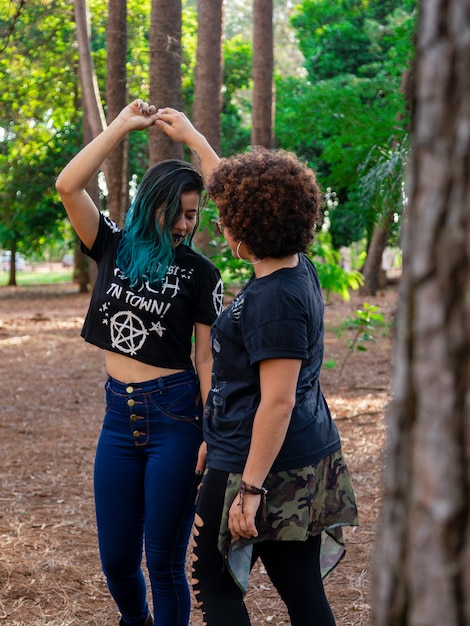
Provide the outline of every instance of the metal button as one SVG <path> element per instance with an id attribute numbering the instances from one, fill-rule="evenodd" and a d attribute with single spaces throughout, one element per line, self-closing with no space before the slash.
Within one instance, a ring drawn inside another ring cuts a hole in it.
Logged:
<path id="1" fill-rule="evenodd" d="M 131 386 L 127 386 L 126 388 L 126 392 L 128 393 L 132 393 L 134 390 L 135 389 Z"/>
<path id="2" fill-rule="evenodd" d="M 127 402 L 128 406 L 132 407 L 133 406 L 135 405 L 135 401 L 133 399 L 129 399 Z"/>
<path id="3" fill-rule="evenodd" d="M 140 437 L 142 433 L 140 431 L 136 430 L 133 433 L 134 438 L 138 438 Z"/>
<path id="4" fill-rule="evenodd" d="M 139 419 L 139 416 L 135 414 L 131 414 L 130 417 L 131 421 L 135 422 L 135 421 Z"/>

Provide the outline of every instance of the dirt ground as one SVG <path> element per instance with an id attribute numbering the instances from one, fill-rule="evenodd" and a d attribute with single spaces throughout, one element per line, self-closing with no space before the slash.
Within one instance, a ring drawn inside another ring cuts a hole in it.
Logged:
<path id="1" fill-rule="evenodd" d="M 100 568 L 95 533 L 92 487 L 92 470 L 95 445 L 102 419 L 104 371 L 101 352 L 80 339 L 80 330 L 90 296 L 77 293 L 75 284 L 56 286 L 0 287 L 0 377 L 5 399 L 0 418 L 1 483 L 0 488 L 0 626 L 72 626 L 85 625 L 118 626 L 118 613 L 108 593 Z M 357 496 L 361 526 L 345 532 L 348 551 L 343 561 L 326 580 L 325 585 L 338 624 L 353 626 L 370 626 L 370 603 L 371 557 L 381 495 L 381 473 L 383 465 L 384 413 L 390 394 L 392 323 L 397 301 L 397 287 L 392 287 L 370 299 L 354 294 L 348 303 L 334 296 L 326 308 L 326 333 L 325 362 L 337 362 L 336 367 L 324 368 L 322 376 L 323 389 L 341 434 L 344 452 L 351 471 Z M 377 343 L 367 342 L 367 352 L 352 352 L 340 377 L 341 364 L 348 351 L 348 331 L 339 336 L 335 329 L 364 302 L 378 305 L 389 325 L 376 331 Z M 289 625 L 289 619 L 265 572 L 257 564 L 252 574 L 247 601 L 254 624 Z M 190 626 L 202 626 L 200 612 L 194 609 Z"/>

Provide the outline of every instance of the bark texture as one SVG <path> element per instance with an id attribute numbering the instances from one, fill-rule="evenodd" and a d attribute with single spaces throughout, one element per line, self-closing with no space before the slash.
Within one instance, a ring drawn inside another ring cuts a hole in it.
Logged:
<path id="1" fill-rule="evenodd" d="M 127 91 L 126 65 L 127 43 L 127 0 L 109 0 L 108 9 L 106 50 L 107 54 L 106 59 L 107 70 L 106 83 L 106 95 L 107 117 L 108 123 L 117 117 L 120 112 L 126 105 L 128 100 Z M 108 172 L 107 184 L 108 192 L 107 200 L 110 217 L 118 224 L 122 226 L 128 203 L 128 170 L 127 165 L 128 161 L 127 154 L 128 142 L 126 137 L 107 158 Z"/>
<path id="2" fill-rule="evenodd" d="M 379 626 L 461 626 L 470 623 L 470 260 L 470 21 L 470 0 L 421 0 L 419 10 L 414 114 L 409 172 L 408 206 L 404 231 L 404 266 L 398 315 L 393 386 L 394 396 L 388 415 L 388 446 L 384 480 L 385 489 L 383 511 L 376 541 L 374 585 L 374 623 Z"/>
<path id="3" fill-rule="evenodd" d="M 273 48 L 273 0 L 253 0 L 253 91 L 251 144 L 272 148 L 273 91 L 273 67 L 274 63 Z"/>
<path id="4" fill-rule="evenodd" d="M 171 107 L 181 111 L 182 106 L 181 87 L 181 74 L 182 52 L 181 46 L 182 10 L 181 0 L 152 0 L 152 6 L 150 32 L 150 102 L 158 108 Z M 176 143 L 156 127 L 152 127 L 149 131 L 149 157 L 151 165 L 168 158 L 184 158 L 184 148 L 182 144 Z"/>
<path id="5" fill-rule="evenodd" d="M 207 139 L 216 152 L 220 155 L 221 137 L 221 114 L 222 106 L 221 91 L 223 66 L 222 51 L 223 0 L 198 0 L 198 33 L 194 93 L 193 120 L 196 127 Z"/>

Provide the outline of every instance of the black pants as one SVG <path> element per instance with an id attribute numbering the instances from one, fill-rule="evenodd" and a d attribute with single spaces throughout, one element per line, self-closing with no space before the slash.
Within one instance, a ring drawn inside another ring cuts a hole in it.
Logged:
<path id="1" fill-rule="evenodd" d="M 217 543 L 227 478 L 227 473 L 210 469 L 204 477 L 204 483 L 200 493 L 196 521 L 195 544 L 193 554 L 193 586 L 197 601 L 203 611 L 204 621 L 207 626 L 249 626 L 251 622 L 244 604 L 242 592 L 235 582 L 224 564 L 224 560 L 217 547 Z M 254 544 L 252 565 L 260 557 L 272 582 L 286 605 L 292 626 L 335 626 L 335 621 L 325 594 L 320 571 L 319 558 L 321 537 L 319 535 L 304 542 L 298 541 L 267 541 Z"/>

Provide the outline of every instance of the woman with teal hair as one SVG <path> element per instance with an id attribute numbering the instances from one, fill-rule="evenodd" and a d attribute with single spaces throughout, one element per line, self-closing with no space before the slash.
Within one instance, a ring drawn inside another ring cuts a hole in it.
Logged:
<path id="1" fill-rule="evenodd" d="M 120 626 L 174 626 L 188 626 L 190 598 L 185 569 L 187 545 L 194 514 L 195 495 L 205 460 L 201 429 L 202 410 L 210 385 L 212 359 L 209 340 L 210 327 L 222 308 L 223 290 L 219 272 L 213 264 L 190 246 L 197 227 L 203 180 L 198 170 L 185 161 L 169 160 L 156 164 L 144 175 L 122 229 L 98 209 L 85 189 L 111 151 L 130 130 L 143 130 L 156 123 L 156 109 L 137 99 L 124 109 L 105 130 L 72 159 L 58 177 L 56 185 L 71 222 L 80 239 L 83 251 L 97 262 L 98 272 L 81 336 L 103 350 L 107 375 L 105 386 L 106 410 L 96 453 L 94 473 L 95 501 L 100 557 L 109 588 L 120 613 Z M 154 618 L 149 608 L 141 563 L 144 549 L 152 593 Z M 216 154 L 208 151 L 204 158 L 217 160 Z"/>

